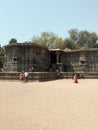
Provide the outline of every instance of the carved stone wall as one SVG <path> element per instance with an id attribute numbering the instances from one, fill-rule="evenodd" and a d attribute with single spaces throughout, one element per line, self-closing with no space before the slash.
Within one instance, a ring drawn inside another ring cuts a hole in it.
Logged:
<path id="1" fill-rule="evenodd" d="M 12 71 L 12 72 L 14 71 L 18 72 L 23 71 L 27 71 L 31 68 L 33 67 L 34 69 L 34 71 L 46 71 L 47 68 L 48 70 L 50 63 L 50 55 L 49 50 L 45 48 L 40 46 L 33 43 L 22 43 L 24 44 L 16 43 L 18 44 L 9 45 L 5 46 L 6 53 L 5 56 L 4 71 Z"/>
<path id="2" fill-rule="evenodd" d="M 94 72 L 92 73 L 98 72 L 98 49 L 93 48 L 91 49 L 70 50 L 68 50 L 64 51 L 60 49 L 57 49 L 49 50 L 41 46 L 37 45 L 33 43 L 21 43 L 17 44 L 19 43 L 5 46 L 6 54 L 5 52 L 4 68 L 3 68 L 5 72 L 14 72 L 27 71 L 31 68 L 34 67 L 34 70 L 35 72 L 49 71 L 49 68 L 51 65 L 57 67 L 58 65 L 60 73 L 61 72 L 81 72 L 79 73 Z M 57 70 L 55 69 L 54 69 L 55 71 Z"/>
<path id="3" fill-rule="evenodd" d="M 63 54 L 61 60 L 61 61 L 66 67 L 66 71 L 69 72 L 75 72 L 73 71 L 80 72 L 98 72 L 98 49 L 94 49 L 95 48 L 91 49 L 81 50 L 67 51 L 66 54 Z"/>

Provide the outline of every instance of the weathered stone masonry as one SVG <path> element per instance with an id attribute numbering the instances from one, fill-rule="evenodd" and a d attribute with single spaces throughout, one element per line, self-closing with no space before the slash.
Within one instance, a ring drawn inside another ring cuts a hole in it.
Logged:
<path id="1" fill-rule="evenodd" d="M 33 43 L 33 44 L 31 43 L 27 44 L 29 43 L 24 43 L 22 44 L 17 44 L 9 45 L 5 46 L 6 53 L 5 56 L 4 71 L 10 71 L 14 72 L 27 71 L 31 68 L 34 67 L 35 70 L 33 71 L 43 71 L 47 70 L 48 66 L 49 68 L 50 60 L 49 62 L 50 57 L 49 57 L 50 55 L 49 50 L 45 48 L 40 46 Z"/>
<path id="2" fill-rule="evenodd" d="M 14 44 L 5 46 L 6 53 L 5 56 L 4 69 L 3 67 L 4 72 L 13 72 L 28 71 L 30 67 L 31 68 L 34 67 L 34 71 L 42 72 L 49 71 L 51 66 L 53 67 L 53 71 L 56 71 L 56 68 L 58 65 L 60 73 L 61 72 L 74 72 L 74 71 L 82 73 L 81 72 L 85 73 L 88 72 L 94 72 L 92 73 L 98 72 L 98 49 L 95 48 L 87 49 L 86 48 L 77 50 L 67 50 L 55 49 L 49 50 L 44 47 L 37 45 L 33 43 L 16 43 L 18 44 Z"/>

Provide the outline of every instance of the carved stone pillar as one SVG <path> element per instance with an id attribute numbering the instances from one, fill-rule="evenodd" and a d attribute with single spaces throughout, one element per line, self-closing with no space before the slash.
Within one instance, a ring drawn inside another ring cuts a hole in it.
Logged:
<path id="1" fill-rule="evenodd" d="M 60 52 L 57 51 L 56 53 L 57 59 L 56 57 L 56 62 L 57 64 L 60 63 Z"/>
<path id="2" fill-rule="evenodd" d="M 59 51 L 56 52 L 57 60 L 56 58 L 56 63 L 59 69 L 59 72 L 62 72 L 63 68 L 62 63 L 60 63 L 60 58 L 61 52 Z"/>

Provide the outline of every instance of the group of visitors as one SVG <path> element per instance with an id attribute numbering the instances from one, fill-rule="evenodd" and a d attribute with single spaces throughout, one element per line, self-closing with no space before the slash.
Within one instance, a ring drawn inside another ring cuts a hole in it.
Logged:
<path id="1" fill-rule="evenodd" d="M 23 83 L 28 82 L 28 72 L 21 72 L 19 76 L 20 81 L 25 82 Z"/>
<path id="2" fill-rule="evenodd" d="M 28 82 L 28 72 L 21 72 L 19 76 L 20 81 L 25 82 L 23 83 Z M 78 79 L 76 71 L 73 76 L 74 83 L 78 83 Z"/>

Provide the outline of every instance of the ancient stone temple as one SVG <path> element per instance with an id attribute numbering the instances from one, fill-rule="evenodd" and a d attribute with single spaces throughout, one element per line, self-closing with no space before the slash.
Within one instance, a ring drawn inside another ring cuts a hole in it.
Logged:
<path id="1" fill-rule="evenodd" d="M 89 48 L 91 49 L 84 48 L 77 50 L 71 50 L 67 49 L 65 50 L 57 49 L 53 49 L 49 50 L 46 48 L 33 43 L 16 43 L 18 44 L 6 45 L 5 48 L 6 51 L 5 56 L 4 66 L 3 70 L 6 72 L 14 72 L 27 71 L 31 68 L 34 67 L 34 71 L 36 72 L 40 71 L 39 72 L 51 71 L 56 72 L 58 68 L 59 73 L 60 72 L 77 72 L 79 73 L 84 72 L 82 73 L 90 72 L 94 72 L 92 73 L 98 72 L 98 49 L 96 48 Z"/>
<path id="2" fill-rule="evenodd" d="M 5 72 L 14 72 L 27 71 L 31 69 L 32 69 L 33 66 L 35 72 L 36 71 L 47 71 L 48 67 L 49 69 L 50 61 L 50 54 L 49 50 L 41 46 L 37 45 L 33 43 L 16 43 L 18 44 L 14 44 L 5 46 L 5 51 L 6 49 L 4 60 L 5 58 L 4 67 L 5 68 L 3 68 Z"/>
<path id="3" fill-rule="evenodd" d="M 79 73 L 84 72 L 82 73 L 89 72 L 98 72 L 98 49 L 96 48 L 92 48 L 86 49 L 88 48 L 84 48 L 77 50 L 73 50 L 65 49 L 67 50 L 54 49 L 50 50 L 51 58 L 52 63 L 51 61 L 52 65 L 53 63 L 59 66 L 60 71 L 65 72 L 77 72 Z"/>
<path id="4" fill-rule="evenodd" d="M 84 49 L 74 50 L 66 51 L 61 57 L 61 63 L 65 65 L 65 70 L 69 72 L 75 72 L 73 71 L 80 72 L 98 72 L 98 49 L 96 48 L 88 48 L 90 49 L 82 48 Z"/>

